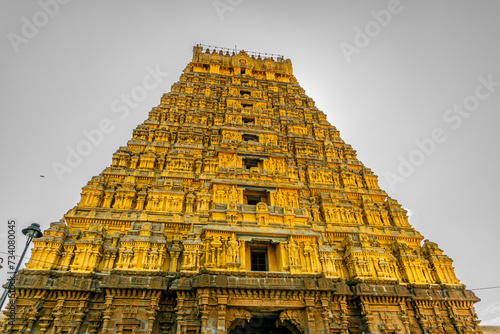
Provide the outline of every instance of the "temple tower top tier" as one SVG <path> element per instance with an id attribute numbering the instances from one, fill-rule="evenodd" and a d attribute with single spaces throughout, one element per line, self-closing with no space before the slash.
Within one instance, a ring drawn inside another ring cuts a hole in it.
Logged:
<path id="1" fill-rule="evenodd" d="M 229 49 L 216 47 L 196 45 L 193 49 L 192 71 L 196 72 L 226 75 L 236 75 L 243 74 L 266 80 L 276 80 L 282 82 L 296 82 L 293 76 L 292 65 L 290 59 L 284 59 L 282 55 L 253 52 L 247 52 L 243 50 Z"/>

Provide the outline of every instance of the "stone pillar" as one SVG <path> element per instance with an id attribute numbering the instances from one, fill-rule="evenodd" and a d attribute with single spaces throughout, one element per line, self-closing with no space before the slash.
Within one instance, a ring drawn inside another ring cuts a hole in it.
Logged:
<path id="1" fill-rule="evenodd" d="M 171 260 L 170 267 L 169 271 L 177 271 L 177 263 L 179 258 L 180 252 L 180 247 L 181 246 L 173 244 L 170 250 L 170 254 Z"/>
<path id="2" fill-rule="evenodd" d="M 217 316 L 218 314 L 217 327 L 217 334 L 225 334 L 226 332 L 226 313 L 228 297 L 227 295 L 222 295 L 218 296 L 218 309 Z"/>
<path id="3" fill-rule="evenodd" d="M 39 313 L 35 311 L 28 313 L 28 324 L 26 330 L 28 333 L 32 331 L 33 326 L 36 321 L 36 320 L 39 315 Z"/>
<path id="4" fill-rule="evenodd" d="M 305 299 L 305 303 L 306 307 L 305 311 L 307 319 L 308 334 L 317 334 L 316 321 L 316 309 L 314 303 L 314 297 L 306 297 Z"/>
<path id="5" fill-rule="evenodd" d="M 367 327 L 368 334 L 374 333 L 374 317 L 371 315 L 365 315 L 364 320 Z"/>
<path id="6" fill-rule="evenodd" d="M 203 334 L 209 334 L 208 329 L 208 321 L 210 313 L 208 305 L 209 295 L 209 290 L 207 289 L 199 289 L 198 292 L 198 308 L 200 311 L 200 318 L 201 324 L 200 333 Z"/>
<path id="7" fill-rule="evenodd" d="M 370 314 L 370 307 L 369 302 L 367 302 L 362 299 L 360 300 L 361 312 L 363 319 L 367 328 L 367 333 L 370 334 L 374 333 L 374 316 Z"/>
<path id="8" fill-rule="evenodd" d="M 405 334 L 409 334 L 410 332 L 410 321 L 408 316 L 407 313 L 406 303 L 403 301 L 400 302 L 401 314 L 401 320 L 404 326 L 404 332 Z"/>
<path id="9" fill-rule="evenodd" d="M 113 296 L 112 295 L 108 295 L 106 296 L 105 305 L 105 309 L 103 312 L 103 324 L 101 334 L 107 334 L 109 322 L 112 315 L 113 314 L 112 307 Z"/>
<path id="10" fill-rule="evenodd" d="M 208 309 L 208 305 L 204 304 L 204 305 L 200 307 L 201 328 L 201 334 L 209 334 L 208 331 L 208 323 L 209 315 L 210 313 Z"/>
<path id="11" fill-rule="evenodd" d="M 146 333 L 150 334 L 154 332 L 153 331 L 154 322 L 156 318 L 158 311 L 159 305 L 158 307 L 159 301 L 159 295 L 162 294 L 158 291 L 151 297 L 151 301 L 149 306 L 149 310 L 147 311 L 148 325 L 148 332 Z"/>
<path id="12" fill-rule="evenodd" d="M 330 334 L 330 327 L 329 310 L 327 305 L 322 307 L 322 316 L 324 329 L 324 333 L 326 334 Z M 323 302 L 322 300 L 322 304 L 324 304 Z"/>
<path id="13" fill-rule="evenodd" d="M 177 314 L 177 328 L 175 333 L 179 334 L 183 333 L 182 330 L 182 326 L 184 322 L 184 304 L 185 296 L 183 292 L 178 292 L 177 295 L 177 304 L 175 310 Z"/>
<path id="14" fill-rule="evenodd" d="M 341 334 L 347 334 L 349 333 L 348 328 L 349 317 L 347 315 L 347 302 L 345 301 L 345 297 L 343 297 L 344 299 L 339 302 L 341 310 L 341 317 L 340 315 L 342 329 L 341 332 Z"/>
<path id="15" fill-rule="evenodd" d="M 401 317 L 404 327 L 404 333 L 406 334 L 410 334 L 410 324 L 409 317 L 405 315 L 401 316 Z"/>

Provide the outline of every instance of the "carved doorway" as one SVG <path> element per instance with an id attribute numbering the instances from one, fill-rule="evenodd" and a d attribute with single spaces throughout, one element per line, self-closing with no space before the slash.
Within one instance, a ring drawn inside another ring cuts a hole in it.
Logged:
<path id="1" fill-rule="evenodd" d="M 286 320 L 280 320 L 279 313 L 261 313 L 259 314 L 252 314 L 252 318 L 249 320 L 237 319 L 230 327 L 228 333 L 231 334 L 303 334 L 296 327 Z"/>

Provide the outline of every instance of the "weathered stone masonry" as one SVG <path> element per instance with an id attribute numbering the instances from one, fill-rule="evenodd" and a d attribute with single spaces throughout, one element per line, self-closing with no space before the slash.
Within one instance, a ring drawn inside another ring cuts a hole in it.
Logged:
<path id="1" fill-rule="evenodd" d="M 260 333 L 328 334 L 339 333 L 480 333 L 473 304 L 479 300 L 455 278 L 452 260 L 434 243 L 426 240 L 408 224 L 407 211 L 378 186 L 377 176 L 356 158 L 356 152 L 340 138 L 338 130 L 327 122 L 325 114 L 318 109 L 293 77 L 291 61 L 282 57 L 266 58 L 262 55 L 195 46 L 191 60 L 169 93 L 163 95 L 160 105 L 152 109 L 147 120 L 133 131 L 132 139 L 114 153 L 111 165 L 82 188 L 81 201 L 58 222 L 53 223 L 35 243 L 29 263 L 16 279 L 16 320 L 3 323 L 1 333 L 135 333 L 140 334 L 183 333 L 187 334 Z"/>

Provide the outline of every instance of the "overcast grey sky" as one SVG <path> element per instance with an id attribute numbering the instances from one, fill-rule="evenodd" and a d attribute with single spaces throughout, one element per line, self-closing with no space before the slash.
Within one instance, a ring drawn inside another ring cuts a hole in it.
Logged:
<path id="1" fill-rule="evenodd" d="M 79 201 L 81 187 L 110 164 L 113 152 L 131 138 L 132 129 L 147 118 L 148 112 L 178 78 L 192 56 L 192 47 L 198 43 L 279 54 L 291 59 L 295 76 L 319 109 L 327 114 L 329 122 L 340 130 L 342 138 L 357 150 L 359 159 L 378 175 L 381 187 L 411 212 L 411 224 L 427 238 L 437 243 L 454 261 L 458 278 L 469 288 L 500 286 L 499 199 L 500 179 L 497 175 L 499 159 L 500 55 L 500 1 L 410 1 L 289 1 L 221 0 L 163 1 L 90 1 L 74 0 L 4 1 L 0 2 L 1 165 L 0 214 L 1 233 L 0 257 L 6 257 L 6 228 L 8 219 L 15 218 L 20 229 L 36 221 L 46 229 L 50 222 L 58 220 Z M 484 324 L 500 324 L 500 289 L 475 291 L 484 300 L 475 307 Z M 100 128 L 108 133 L 89 147 L 85 147 L 86 134 Z M 67 160 L 68 151 L 86 152 L 84 157 Z M 6 281 L 5 268 L 0 270 L 2 282 Z M 126 95 L 136 96 L 126 102 Z M 22 251 L 19 237 L 18 254 Z"/>

